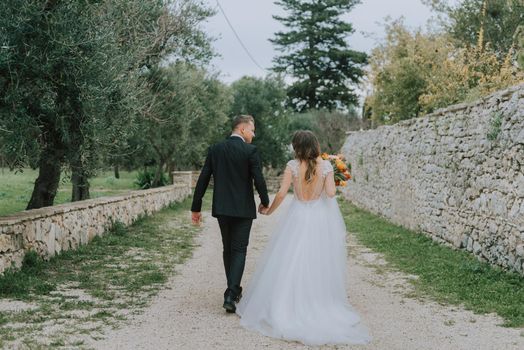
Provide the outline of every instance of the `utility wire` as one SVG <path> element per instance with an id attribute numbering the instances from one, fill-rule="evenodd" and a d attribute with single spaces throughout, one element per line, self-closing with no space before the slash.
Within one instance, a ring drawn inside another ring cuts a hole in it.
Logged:
<path id="1" fill-rule="evenodd" d="M 264 71 L 266 71 L 255 59 L 253 56 L 244 44 L 231 23 L 224 10 L 219 2 L 219 0 L 215 0 L 220 10 L 226 21 L 236 37 L 238 41 L 249 57 L 257 67 Z"/>

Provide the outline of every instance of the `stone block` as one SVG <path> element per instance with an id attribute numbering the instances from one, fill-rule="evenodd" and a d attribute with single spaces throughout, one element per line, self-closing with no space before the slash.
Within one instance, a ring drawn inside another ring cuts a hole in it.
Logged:
<path id="1" fill-rule="evenodd" d="M 22 248 L 21 243 L 21 235 L 5 234 L 0 234 L 0 253 L 4 253 L 17 251 Z"/>
<path id="2" fill-rule="evenodd" d="M 524 258 L 524 244 L 521 244 L 517 245 L 517 246 L 515 250 L 516 255 L 519 257 Z"/>
<path id="3" fill-rule="evenodd" d="M 468 237 L 466 249 L 471 252 L 473 251 L 473 239 L 470 237 Z"/>
<path id="4" fill-rule="evenodd" d="M 473 244 L 473 253 L 477 254 L 481 251 L 482 247 L 478 241 L 474 241 Z"/>

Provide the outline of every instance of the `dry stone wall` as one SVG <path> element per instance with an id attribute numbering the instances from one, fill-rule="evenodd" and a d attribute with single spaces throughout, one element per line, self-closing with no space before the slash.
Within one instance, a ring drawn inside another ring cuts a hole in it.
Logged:
<path id="1" fill-rule="evenodd" d="M 11 267 L 20 267 L 26 251 L 33 250 L 42 256 L 47 258 L 63 251 L 77 248 L 79 245 L 86 244 L 98 235 L 102 235 L 116 220 L 128 226 L 140 216 L 152 214 L 174 202 L 183 200 L 191 194 L 190 182 L 191 178 L 184 175 L 181 180 L 177 180 L 174 185 L 158 188 L 131 192 L 124 195 L 100 198 L 21 212 L 5 217 L 0 217 L 0 273 Z"/>
<path id="2" fill-rule="evenodd" d="M 358 206 L 379 214 L 400 225 L 422 232 L 437 241 L 467 250 L 482 259 L 524 275 L 524 83 L 506 90 L 498 92 L 473 103 L 454 105 L 426 116 L 401 122 L 391 126 L 382 126 L 372 130 L 350 132 L 341 151 L 352 164 L 354 178 L 343 191 L 346 198 Z"/>

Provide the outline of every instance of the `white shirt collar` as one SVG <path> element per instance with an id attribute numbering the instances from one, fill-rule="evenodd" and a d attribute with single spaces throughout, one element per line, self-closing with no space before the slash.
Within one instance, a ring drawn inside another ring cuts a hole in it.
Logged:
<path id="1" fill-rule="evenodd" d="M 232 133 L 231 136 L 233 136 L 240 137 L 245 143 L 245 139 L 240 135 L 235 133 Z"/>

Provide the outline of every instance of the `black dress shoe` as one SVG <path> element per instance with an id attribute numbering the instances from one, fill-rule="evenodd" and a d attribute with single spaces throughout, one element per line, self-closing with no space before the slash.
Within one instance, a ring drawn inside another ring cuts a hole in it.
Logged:
<path id="1" fill-rule="evenodd" d="M 242 297 L 242 287 L 239 287 L 239 294 L 236 296 L 235 301 L 237 303 L 239 302 Z"/>
<path id="2" fill-rule="evenodd" d="M 227 313 L 233 313 L 236 311 L 235 300 L 232 291 L 227 291 L 224 298 L 224 302 L 223 306 Z"/>

